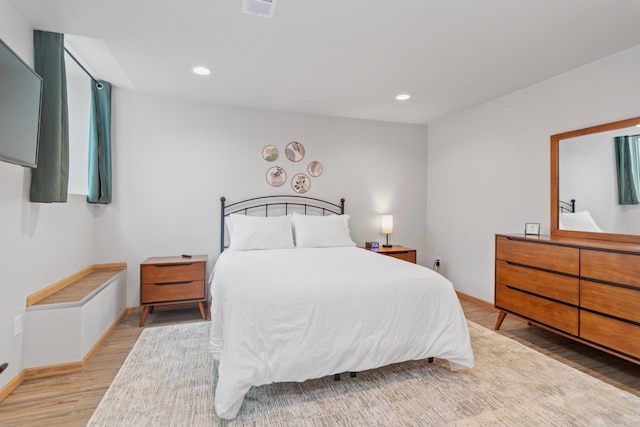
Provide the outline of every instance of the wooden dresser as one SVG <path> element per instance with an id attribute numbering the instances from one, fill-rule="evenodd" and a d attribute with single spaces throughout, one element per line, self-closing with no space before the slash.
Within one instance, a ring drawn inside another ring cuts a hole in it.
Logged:
<path id="1" fill-rule="evenodd" d="M 501 311 L 495 329 L 499 329 L 507 313 L 515 315 L 537 325 L 626 359 L 640 364 L 640 245 L 635 244 L 550 236 L 530 237 L 519 235 L 495 235 L 495 306 Z"/>
<path id="2" fill-rule="evenodd" d="M 198 302 L 202 319 L 207 319 L 206 303 L 208 293 L 206 283 L 206 269 L 207 255 L 201 255 L 188 258 L 178 256 L 168 257 L 151 257 L 140 264 L 140 300 L 143 310 L 139 326 L 143 326 L 149 312 L 157 305 L 168 305 Z"/>

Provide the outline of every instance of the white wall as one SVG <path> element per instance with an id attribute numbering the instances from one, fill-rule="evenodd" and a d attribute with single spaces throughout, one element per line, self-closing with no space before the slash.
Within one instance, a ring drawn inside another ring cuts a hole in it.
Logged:
<path id="1" fill-rule="evenodd" d="M 113 100 L 113 204 L 101 209 L 97 222 L 98 236 L 97 258 L 100 262 L 125 261 L 129 264 L 128 306 L 139 304 L 139 270 L 136 266 L 150 256 L 177 255 L 183 253 L 208 254 L 212 262 L 219 254 L 219 200 L 222 195 L 230 202 L 267 194 L 295 194 L 288 183 L 279 188 L 270 187 L 265 180 L 266 170 L 275 163 L 284 167 L 290 179 L 295 172 L 304 172 L 309 161 L 318 160 L 324 164 L 324 173 L 313 180 L 308 196 L 338 201 L 342 197 L 346 198 L 346 212 L 351 215 L 352 236 L 359 245 L 370 239 L 382 241 L 379 222 L 381 213 L 395 214 L 395 228 L 389 242 L 417 248 L 420 262 L 425 260 L 426 216 L 426 126 L 421 126 L 273 112 L 241 108 L 216 106 L 141 96 L 125 90 L 115 89 Z M 285 144 L 297 140 L 306 147 L 306 157 L 299 163 L 291 163 L 284 155 Z M 274 163 L 265 162 L 261 155 L 263 147 L 270 144 L 277 145 L 282 156 Z"/>
<path id="2" fill-rule="evenodd" d="M 0 223 L 2 227 L 0 251 L 0 363 L 9 362 L 9 369 L 0 375 L 0 389 L 23 370 L 23 334 L 14 338 L 13 331 L 14 316 L 21 315 L 24 320 L 27 296 L 32 293 L 94 263 L 94 221 L 92 213 L 93 207 L 88 205 L 82 197 L 70 196 L 67 204 L 35 204 L 28 201 L 30 178 L 29 169 L 0 161 Z M 32 27 L 4 0 L 0 0 L 0 38 L 22 57 L 27 63 L 32 64 Z"/>
<path id="3" fill-rule="evenodd" d="M 430 260 L 440 255 L 443 259 L 444 273 L 460 291 L 493 303 L 494 296 L 494 233 L 523 233 L 524 222 L 540 222 L 544 233 L 549 233 L 550 215 L 550 135 L 640 115 L 640 83 L 640 46 L 628 50 L 464 112 L 430 124 L 428 128 L 427 231 L 427 256 Z"/>

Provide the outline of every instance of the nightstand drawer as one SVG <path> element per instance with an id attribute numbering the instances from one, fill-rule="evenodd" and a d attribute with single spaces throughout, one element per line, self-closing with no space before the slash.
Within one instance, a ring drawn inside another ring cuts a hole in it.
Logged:
<path id="1" fill-rule="evenodd" d="M 205 263 L 197 263 L 158 264 L 153 264 L 143 265 L 141 272 L 141 282 L 144 284 L 154 284 L 168 282 L 183 281 L 204 280 L 205 276 Z"/>
<path id="2" fill-rule="evenodd" d="M 141 290 L 141 303 L 176 301 L 192 299 L 201 299 L 205 298 L 205 286 L 203 280 L 191 281 L 183 281 L 172 283 L 163 283 L 143 284 Z"/>
<path id="3" fill-rule="evenodd" d="M 414 263 L 416 263 L 416 252 L 417 251 L 413 250 L 412 251 L 400 252 L 390 253 L 384 254 L 384 255 L 393 257 L 399 259 Z"/>
<path id="4" fill-rule="evenodd" d="M 386 247 L 382 246 L 374 249 L 367 248 L 363 248 L 363 249 L 377 253 L 383 255 L 392 257 L 412 263 L 416 263 L 416 250 L 414 249 L 396 245 Z"/>

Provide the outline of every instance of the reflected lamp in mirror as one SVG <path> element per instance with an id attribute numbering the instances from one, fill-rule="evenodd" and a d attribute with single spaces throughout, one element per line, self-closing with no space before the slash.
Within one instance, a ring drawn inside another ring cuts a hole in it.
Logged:
<path id="1" fill-rule="evenodd" d="M 393 246 L 389 244 L 388 237 L 389 234 L 393 233 L 393 215 L 382 215 L 381 218 L 381 232 L 386 235 L 386 244 L 383 245 L 383 247 L 390 247 Z"/>

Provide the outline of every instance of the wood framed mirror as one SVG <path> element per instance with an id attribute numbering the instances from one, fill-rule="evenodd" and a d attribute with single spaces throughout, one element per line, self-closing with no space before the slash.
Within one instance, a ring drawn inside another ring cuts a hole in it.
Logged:
<path id="1" fill-rule="evenodd" d="M 635 243 L 640 244 L 640 204 L 628 205 L 618 205 L 618 188 L 616 150 L 615 138 L 624 135 L 640 134 L 640 117 L 628 119 L 557 134 L 550 137 L 551 147 L 551 189 L 550 202 L 551 214 L 550 231 L 553 236 L 569 237 Z M 575 212 L 581 216 L 585 213 L 596 227 L 566 226 L 562 224 L 561 215 L 565 222 L 579 215 L 568 216 L 560 213 L 560 202 L 570 202 L 575 199 Z M 579 177 L 582 169 L 588 178 Z M 584 231 L 588 229 L 597 231 Z"/>

